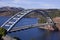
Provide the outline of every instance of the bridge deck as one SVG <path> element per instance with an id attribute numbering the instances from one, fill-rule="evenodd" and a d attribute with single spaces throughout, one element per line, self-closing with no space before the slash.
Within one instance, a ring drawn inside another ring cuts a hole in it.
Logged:
<path id="1" fill-rule="evenodd" d="M 47 26 L 49 24 L 45 23 L 43 24 L 38 24 L 28 25 L 19 27 L 15 27 L 11 30 L 8 32 L 12 32 L 24 30 L 36 27 L 46 29 L 48 28 L 44 26 Z"/>

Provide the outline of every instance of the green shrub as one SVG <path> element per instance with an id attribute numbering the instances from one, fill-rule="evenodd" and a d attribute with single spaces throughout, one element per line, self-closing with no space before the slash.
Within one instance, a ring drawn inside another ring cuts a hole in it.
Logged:
<path id="1" fill-rule="evenodd" d="M 41 16 L 39 20 L 38 18 L 38 23 L 46 23 L 46 20 L 42 17 Z"/>
<path id="2" fill-rule="evenodd" d="M 7 33 L 6 29 L 5 29 L 1 27 L 0 28 L 0 34 L 1 36 L 5 36 Z"/>

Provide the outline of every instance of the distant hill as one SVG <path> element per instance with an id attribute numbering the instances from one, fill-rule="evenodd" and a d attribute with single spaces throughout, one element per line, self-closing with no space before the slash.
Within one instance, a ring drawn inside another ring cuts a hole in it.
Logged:
<path id="1" fill-rule="evenodd" d="M 51 17 L 52 18 L 56 17 L 60 17 L 60 9 L 37 9 L 40 10 L 45 10 Z M 37 13 L 33 12 L 33 13 L 27 15 L 27 17 L 40 17 L 43 16 L 38 14 L 40 13 Z"/>
<path id="2" fill-rule="evenodd" d="M 24 10 L 23 8 L 19 7 L 20 8 L 12 7 L 1 7 L 0 10 L 0 16 L 11 16 L 15 14 L 16 14 L 16 13 L 21 11 Z"/>
<path id="3" fill-rule="evenodd" d="M 6 6 L 7 7 L 1 7 L 0 10 L 0 16 L 11 16 L 23 10 L 24 10 L 24 8 L 18 7 L 19 8 L 14 7 L 10 7 Z M 57 16 L 60 17 L 60 9 L 37 9 L 39 10 L 43 10 L 47 11 L 49 15 L 53 18 Z M 40 13 L 36 13 L 34 12 L 32 13 L 27 15 L 26 17 L 40 17 L 42 16 L 38 14 Z"/>
<path id="4" fill-rule="evenodd" d="M 53 18 L 56 17 L 60 17 L 60 9 L 48 9 L 45 11 L 47 11 L 49 15 Z"/>

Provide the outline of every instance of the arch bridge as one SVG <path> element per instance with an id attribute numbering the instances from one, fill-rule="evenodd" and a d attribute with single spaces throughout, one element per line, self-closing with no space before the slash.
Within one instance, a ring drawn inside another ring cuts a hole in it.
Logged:
<path id="1" fill-rule="evenodd" d="M 6 21 L 1 27 L 5 28 L 7 31 L 8 32 L 12 29 L 17 22 L 19 22 L 19 20 L 20 20 L 25 16 L 28 14 L 32 13 L 33 12 L 40 13 L 40 15 L 42 15 L 45 19 L 48 24 L 50 24 L 51 22 L 52 27 L 56 30 L 58 30 L 56 26 L 55 25 L 55 24 L 51 18 L 46 11 L 42 10 L 24 10 L 22 11 L 17 13 Z M 44 23 L 44 25 L 45 25 L 45 24 Z"/>

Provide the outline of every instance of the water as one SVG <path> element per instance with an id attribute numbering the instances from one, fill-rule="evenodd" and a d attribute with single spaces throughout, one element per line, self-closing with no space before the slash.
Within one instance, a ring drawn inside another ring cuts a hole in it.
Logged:
<path id="1" fill-rule="evenodd" d="M 11 17 L 6 17 L 0 16 L 0 26 L 8 19 Z"/>
<path id="2" fill-rule="evenodd" d="M 32 29 L 23 30 L 25 31 L 20 31 L 9 33 L 7 34 L 13 37 L 17 37 L 21 39 L 22 40 L 60 40 L 60 32 L 52 32 L 45 30 L 37 28 L 30 28 Z M 38 19 L 36 18 L 25 18 L 21 19 L 15 26 L 18 27 L 26 25 L 34 24 L 37 23 Z M 4 17 L 0 16 L 0 26 L 9 18 L 11 17 Z"/>

